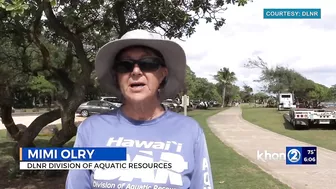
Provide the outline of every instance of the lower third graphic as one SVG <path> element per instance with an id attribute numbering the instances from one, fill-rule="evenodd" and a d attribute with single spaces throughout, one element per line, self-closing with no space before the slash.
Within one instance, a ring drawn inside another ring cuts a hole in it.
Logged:
<path id="1" fill-rule="evenodd" d="M 286 147 L 286 164 L 288 165 L 297 164 L 295 165 L 308 164 L 317 164 L 317 148 L 315 147 Z"/>

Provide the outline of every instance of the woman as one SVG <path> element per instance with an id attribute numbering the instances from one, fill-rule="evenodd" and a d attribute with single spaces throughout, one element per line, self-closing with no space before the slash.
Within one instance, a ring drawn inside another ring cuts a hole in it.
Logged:
<path id="1" fill-rule="evenodd" d="M 146 161 L 150 160 L 155 162 L 164 161 L 172 162 L 174 166 L 168 170 L 155 170 L 145 169 L 112 171 L 108 170 L 73 170 L 69 172 L 66 184 L 66 189 L 116 188 L 154 188 L 194 189 L 213 188 L 212 177 L 206 141 L 203 131 L 199 125 L 194 119 L 166 110 L 161 104 L 162 100 L 169 98 L 174 98 L 183 87 L 186 69 L 186 57 L 182 48 L 176 43 L 169 40 L 157 39 L 154 34 L 141 30 L 135 30 L 127 33 L 120 39 L 106 44 L 99 51 L 96 58 L 96 72 L 101 86 L 113 95 L 123 99 L 123 104 L 120 108 L 108 113 L 92 116 L 85 120 L 79 127 L 74 147 L 104 147 L 108 146 L 115 147 L 127 147 L 128 161 Z"/>

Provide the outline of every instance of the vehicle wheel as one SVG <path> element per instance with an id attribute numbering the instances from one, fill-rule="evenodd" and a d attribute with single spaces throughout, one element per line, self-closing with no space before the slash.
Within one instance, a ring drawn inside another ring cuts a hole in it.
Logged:
<path id="1" fill-rule="evenodd" d="M 291 122 L 294 129 L 295 130 L 299 129 L 297 127 L 297 125 L 295 119 L 292 119 Z"/>
<path id="2" fill-rule="evenodd" d="M 89 114 L 88 110 L 82 110 L 80 113 L 82 117 L 88 117 L 89 115 Z"/>
<path id="3" fill-rule="evenodd" d="M 312 124 L 310 121 L 307 121 L 305 126 L 304 127 L 305 130 L 309 130 Z"/>

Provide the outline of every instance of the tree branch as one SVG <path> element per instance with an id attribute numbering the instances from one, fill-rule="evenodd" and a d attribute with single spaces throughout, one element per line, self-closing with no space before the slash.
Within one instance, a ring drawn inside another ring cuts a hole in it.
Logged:
<path id="1" fill-rule="evenodd" d="M 31 39 L 34 43 L 39 49 L 42 55 L 42 69 L 48 69 L 50 64 L 50 55 L 49 51 L 44 44 L 42 44 L 39 38 L 40 32 L 38 28 L 40 24 L 43 11 L 43 7 L 42 4 L 40 4 L 37 11 L 36 16 L 36 17 L 31 28 L 31 33 L 30 31 L 31 37 Z"/>
<path id="2" fill-rule="evenodd" d="M 84 72 L 90 74 L 93 68 L 90 61 L 87 58 L 87 56 L 82 42 L 80 38 L 79 38 L 73 33 L 62 23 L 57 19 L 53 11 L 49 0 L 43 0 L 44 12 L 48 20 L 51 27 L 58 35 L 63 37 L 69 41 L 72 42 L 75 48 L 76 53 L 79 59 L 79 63 L 81 64 L 83 73 Z M 82 78 L 80 79 L 84 79 L 85 82 L 87 78 Z"/>
<path id="3" fill-rule="evenodd" d="M 72 93 L 73 90 L 75 85 L 73 81 L 70 79 L 69 75 L 65 70 L 60 68 L 56 68 L 52 67 L 51 69 L 52 77 L 60 82 L 65 89 L 66 89 L 69 94 Z"/>
<path id="4" fill-rule="evenodd" d="M 66 38 L 68 40 L 73 42 L 75 39 L 74 35 L 70 30 L 69 28 L 68 28 L 57 19 L 52 9 L 52 7 L 49 0 L 43 0 L 43 9 L 46 16 L 51 26 L 55 31 L 57 34 L 61 36 Z"/>
<path id="5" fill-rule="evenodd" d="M 45 126 L 57 120 L 61 117 L 61 113 L 59 109 L 55 110 L 53 110 L 49 112 L 43 114 L 36 118 L 29 126 L 25 131 L 22 136 L 21 140 L 19 140 L 19 146 L 26 146 L 24 145 L 29 144 L 33 143 L 33 142 L 36 137 Z"/>
<path id="6" fill-rule="evenodd" d="M 72 52 L 73 48 L 73 44 L 70 42 L 68 42 L 68 46 L 67 47 L 65 60 L 64 65 L 65 65 L 65 69 L 71 71 L 72 66 L 73 62 L 73 57 L 74 57 Z"/>
<path id="7" fill-rule="evenodd" d="M 76 29 L 76 34 L 79 34 L 85 32 L 97 23 L 93 22 L 87 25 Z M 96 19 L 98 17 L 97 15 Z"/>
<path id="8" fill-rule="evenodd" d="M 115 3 L 114 7 L 113 7 L 115 15 L 117 18 L 119 25 L 119 38 L 126 33 L 128 29 L 127 26 L 126 20 L 124 12 L 124 8 L 126 1 L 122 0 L 117 0 Z"/>

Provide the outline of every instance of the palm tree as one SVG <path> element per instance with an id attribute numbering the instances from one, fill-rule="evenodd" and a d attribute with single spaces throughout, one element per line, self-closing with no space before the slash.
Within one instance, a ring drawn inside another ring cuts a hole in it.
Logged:
<path id="1" fill-rule="evenodd" d="M 230 85 L 237 80 L 235 73 L 230 71 L 229 68 L 223 67 L 225 68 L 221 68 L 214 77 L 215 80 L 219 83 L 222 88 L 222 107 L 224 107 L 225 103 L 225 99 L 226 87 Z"/>

